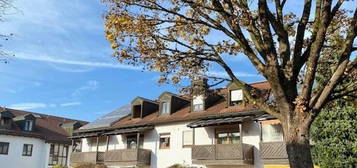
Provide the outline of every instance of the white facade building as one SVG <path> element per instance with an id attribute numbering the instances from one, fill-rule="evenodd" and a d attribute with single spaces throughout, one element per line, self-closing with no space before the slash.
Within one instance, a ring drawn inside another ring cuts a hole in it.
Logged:
<path id="1" fill-rule="evenodd" d="M 232 85 L 228 85 L 226 89 L 220 90 L 215 94 L 196 96 L 191 99 L 165 92 L 155 101 L 138 97 L 131 102 L 131 108 L 126 110 L 126 116 L 111 120 L 107 125 L 103 126 L 103 119 L 96 121 L 76 132 L 72 138 L 76 141 L 82 150 L 72 154 L 71 164 L 78 164 L 88 162 L 106 165 L 110 168 L 133 167 L 140 167 L 163 168 L 172 167 L 176 164 L 187 167 L 204 168 L 260 168 L 281 165 L 286 166 L 287 156 L 282 137 L 281 127 L 279 122 L 262 111 L 254 108 L 244 101 L 242 93 L 235 90 L 240 89 Z M 267 83 L 258 83 L 251 86 L 264 90 L 268 88 Z M 165 107 L 170 104 L 170 108 Z M 111 116 L 115 116 L 112 112 Z"/>
<path id="2" fill-rule="evenodd" d="M 0 167 L 9 168 L 48 168 L 58 164 L 60 165 L 69 166 L 69 157 L 72 150 L 71 145 L 71 141 L 67 138 L 74 129 L 85 123 L 69 119 L 22 111 L 4 108 L 2 108 L 0 112 Z"/>

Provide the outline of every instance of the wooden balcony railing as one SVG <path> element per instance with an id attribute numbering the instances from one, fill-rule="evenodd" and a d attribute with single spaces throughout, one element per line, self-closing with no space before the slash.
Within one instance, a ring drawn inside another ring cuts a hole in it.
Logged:
<path id="1" fill-rule="evenodd" d="M 260 156 L 264 163 L 269 164 L 274 164 L 278 163 L 283 164 L 288 163 L 288 157 L 286 149 L 286 146 L 284 142 L 263 142 L 261 143 L 260 144 Z"/>
<path id="2" fill-rule="evenodd" d="M 104 161 L 106 165 L 115 166 L 141 166 L 150 165 L 151 157 L 151 151 L 146 149 L 121 149 L 117 150 L 110 150 L 105 153 L 104 157 Z"/>
<path id="3" fill-rule="evenodd" d="M 104 159 L 104 152 L 73 152 L 71 155 L 71 156 L 70 160 L 72 164 L 75 163 L 103 163 Z"/>
<path id="4" fill-rule="evenodd" d="M 253 162 L 253 147 L 252 145 L 244 144 L 219 144 L 215 145 L 196 145 L 192 146 L 192 159 L 194 163 L 199 164 L 203 164 L 210 165 L 219 164 L 219 162 L 221 162 L 225 164 L 232 164 L 236 165 L 247 164 L 252 164 Z"/>

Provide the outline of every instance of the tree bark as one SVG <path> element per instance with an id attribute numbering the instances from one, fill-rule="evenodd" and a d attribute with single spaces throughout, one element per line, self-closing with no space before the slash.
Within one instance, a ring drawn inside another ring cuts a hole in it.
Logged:
<path id="1" fill-rule="evenodd" d="M 304 126 L 305 121 L 301 121 L 301 123 L 299 124 L 295 122 L 291 122 L 286 124 L 284 129 L 285 135 L 286 148 L 290 165 L 291 168 L 313 168 L 313 164 L 310 147 L 309 136 L 309 126 Z"/>

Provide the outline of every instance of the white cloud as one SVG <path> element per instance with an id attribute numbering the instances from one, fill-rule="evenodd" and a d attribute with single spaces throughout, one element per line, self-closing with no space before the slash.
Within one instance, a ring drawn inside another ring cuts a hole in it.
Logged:
<path id="1" fill-rule="evenodd" d="M 48 108 L 65 107 L 81 105 L 82 103 L 78 101 L 74 102 L 69 102 L 57 104 L 53 103 L 48 104 L 46 103 L 35 102 L 21 103 L 12 104 L 8 106 L 10 108 L 20 110 L 27 110 L 43 108 Z"/>
<path id="2" fill-rule="evenodd" d="M 86 84 L 76 89 L 72 94 L 72 96 L 79 96 L 84 92 L 89 91 L 93 91 L 97 89 L 98 87 L 98 81 L 94 80 L 89 80 L 91 81 L 87 81 Z"/>
<path id="3" fill-rule="evenodd" d="M 81 105 L 81 102 L 66 102 L 68 103 L 63 103 L 59 105 L 62 107 L 74 106 Z"/>
<path id="4" fill-rule="evenodd" d="M 23 103 L 11 104 L 9 107 L 9 108 L 21 110 L 28 110 L 32 109 L 45 108 L 47 107 L 47 104 L 43 103 L 40 103 L 32 102 L 30 103 Z"/>
<path id="5" fill-rule="evenodd" d="M 42 56 L 26 56 L 22 53 L 15 56 L 15 59 L 27 60 L 34 61 L 39 61 L 53 63 L 70 65 L 85 66 L 91 67 L 106 68 L 115 68 L 119 69 L 136 70 L 140 70 L 143 68 L 128 65 L 111 63 L 105 62 L 79 61 L 73 60 L 59 59 L 50 57 Z"/>
<path id="6" fill-rule="evenodd" d="M 206 73 L 208 74 L 206 75 L 214 77 L 227 78 L 229 77 L 227 73 L 228 72 L 222 71 L 210 71 Z M 238 77 L 258 77 L 259 75 L 254 73 L 242 72 L 234 72 L 234 74 Z"/>

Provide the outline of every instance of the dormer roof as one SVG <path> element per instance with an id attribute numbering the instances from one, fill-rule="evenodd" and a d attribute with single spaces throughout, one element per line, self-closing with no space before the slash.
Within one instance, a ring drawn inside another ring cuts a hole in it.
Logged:
<path id="1" fill-rule="evenodd" d="M 0 118 L 13 118 L 16 116 L 9 111 L 7 110 L 3 110 L 5 111 L 1 111 L 0 114 Z"/>
<path id="2" fill-rule="evenodd" d="M 36 118 L 33 114 L 29 113 L 27 114 L 25 114 L 17 116 L 14 118 L 13 119 L 14 121 L 29 120 L 35 120 Z"/>
<path id="3" fill-rule="evenodd" d="M 158 98 L 159 102 L 160 101 L 162 97 L 167 96 L 174 96 L 181 99 L 188 101 L 190 101 L 190 100 L 182 96 L 175 94 L 171 92 L 166 91 L 162 93 Z"/>
<path id="4" fill-rule="evenodd" d="M 154 104 L 158 104 L 158 102 L 145 98 L 138 96 L 132 100 L 131 104 L 136 103 L 138 101 L 144 101 L 149 102 Z"/>

